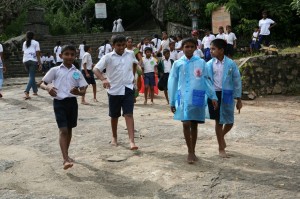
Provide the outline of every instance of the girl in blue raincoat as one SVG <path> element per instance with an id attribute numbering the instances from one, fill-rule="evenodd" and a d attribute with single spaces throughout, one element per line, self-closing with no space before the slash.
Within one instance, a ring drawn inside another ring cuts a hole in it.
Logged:
<path id="1" fill-rule="evenodd" d="M 205 119 L 206 96 L 210 97 L 215 108 L 217 108 L 217 98 L 212 84 L 207 74 L 206 62 L 198 56 L 192 56 L 197 47 L 197 41 L 192 38 L 187 38 L 182 41 L 182 45 L 184 54 L 179 60 L 175 61 L 170 72 L 168 83 L 168 92 L 170 99 L 171 110 L 174 114 L 174 120 L 182 120 L 184 135 L 188 149 L 188 155 L 187 159 L 188 163 L 193 163 L 198 160 L 195 154 L 195 149 L 197 138 L 197 131 L 198 123 L 204 123 Z"/>
<path id="2" fill-rule="evenodd" d="M 224 137 L 231 129 L 233 125 L 234 121 L 234 115 L 235 99 L 237 99 L 236 108 L 240 111 L 242 107 L 241 97 L 242 87 L 240 73 L 238 68 L 234 61 L 224 55 L 224 53 L 226 46 L 226 42 L 221 39 L 216 39 L 211 42 L 211 46 L 210 48 L 212 57 L 215 57 L 207 63 L 208 73 L 213 84 L 218 98 L 218 107 L 219 108 L 215 109 L 210 99 L 208 99 L 208 103 L 210 116 L 210 119 L 214 119 L 216 121 L 215 125 L 215 129 L 219 146 L 219 152 L 220 156 L 225 158 L 228 157 L 225 151 L 226 143 Z"/>

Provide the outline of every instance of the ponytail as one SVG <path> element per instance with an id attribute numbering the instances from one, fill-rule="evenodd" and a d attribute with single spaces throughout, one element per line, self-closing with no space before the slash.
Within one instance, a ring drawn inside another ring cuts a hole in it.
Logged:
<path id="1" fill-rule="evenodd" d="M 31 46 L 31 42 L 34 36 L 34 33 L 30 31 L 29 30 L 26 34 L 26 47 L 29 48 Z"/>

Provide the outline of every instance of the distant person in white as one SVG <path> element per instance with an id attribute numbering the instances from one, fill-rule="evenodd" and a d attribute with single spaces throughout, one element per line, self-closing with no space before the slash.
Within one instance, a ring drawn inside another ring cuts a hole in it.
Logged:
<path id="1" fill-rule="evenodd" d="M 99 60 L 105 55 L 113 50 L 112 49 L 112 48 L 110 44 L 109 45 L 109 40 L 106 39 L 103 44 L 104 45 L 102 45 L 97 49 L 98 53 L 98 56 Z"/>
<path id="2" fill-rule="evenodd" d="M 60 57 L 61 51 L 61 41 L 58 41 L 56 44 L 55 48 L 54 49 L 55 58 L 56 62 L 56 65 L 59 66 L 61 65 L 63 61 Z"/>
<path id="3" fill-rule="evenodd" d="M 219 30 L 219 34 L 215 37 L 218 39 L 222 39 L 226 41 L 226 34 L 224 32 L 224 27 L 222 26 L 220 26 L 218 30 Z"/>
<path id="4" fill-rule="evenodd" d="M 80 44 L 78 49 L 79 53 L 79 63 L 80 69 L 81 71 L 82 59 L 85 52 L 84 49 L 85 44 L 86 46 L 86 41 L 83 41 L 82 44 Z"/>
<path id="5" fill-rule="evenodd" d="M 7 72 L 6 71 L 6 67 L 4 66 L 3 59 L 3 48 L 1 44 L 0 45 L 0 98 L 2 98 L 2 92 L 3 78 L 4 80 L 3 73 Z"/>
<path id="6" fill-rule="evenodd" d="M 112 32 L 117 32 L 117 21 L 116 19 L 113 23 L 113 27 Z"/>
<path id="7" fill-rule="evenodd" d="M 119 18 L 117 21 L 117 31 L 115 32 L 124 32 L 124 29 L 122 25 L 122 19 Z"/>
<path id="8" fill-rule="evenodd" d="M 270 29 L 274 27 L 277 24 L 272 19 L 268 18 L 267 17 L 267 11 L 263 11 L 262 13 L 262 17 L 263 17 L 259 22 L 259 26 L 260 30 L 259 35 L 259 44 L 263 44 L 267 46 L 269 46 L 270 38 L 269 39 L 270 33 Z"/>

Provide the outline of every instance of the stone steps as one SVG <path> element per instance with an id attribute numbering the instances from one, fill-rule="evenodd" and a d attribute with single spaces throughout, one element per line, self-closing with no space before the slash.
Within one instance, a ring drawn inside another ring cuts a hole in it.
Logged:
<path id="1" fill-rule="evenodd" d="M 44 36 L 43 40 L 39 41 L 42 53 L 46 54 L 48 52 L 52 54 L 57 41 L 61 41 L 61 45 L 69 44 L 72 40 L 75 44 L 77 49 L 84 39 L 88 43 L 86 44 L 91 46 L 93 50 L 92 54 L 93 62 L 97 64 L 98 58 L 98 54 L 96 51 L 104 41 L 106 39 L 110 40 L 115 33 L 107 32 L 102 33 L 80 34 L 69 35 L 53 36 Z M 22 62 L 22 49 L 19 49 L 19 52 L 16 52 L 12 55 L 10 57 L 8 61 L 9 63 L 7 72 L 5 73 L 5 77 L 23 77 L 28 76 L 27 72 L 24 69 Z M 152 30 L 132 31 L 127 31 L 121 34 L 132 37 L 135 44 L 139 43 L 141 39 L 147 36 L 150 37 L 154 34 L 159 34 L 161 30 L 157 29 Z"/>

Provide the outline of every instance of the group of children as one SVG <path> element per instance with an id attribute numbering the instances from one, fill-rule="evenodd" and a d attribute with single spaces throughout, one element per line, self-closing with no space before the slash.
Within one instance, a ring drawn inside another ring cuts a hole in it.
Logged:
<path id="1" fill-rule="evenodd" d="M 174 115 L 174 119 L 182 121 L 184 134 L 188 150 L 187 163 L 193 163 L 198 160 L 195 154 L 195 149 L 197 138 L 197 124 L 205 122 L 205 106 L 209 107 L 210 118 L 216 120 L 215 129 L 219 146 L 219 153 L 221 157 L 228 157 L 225 151 L 226 145 L 224 137 L 232 128 L 234 121 L 234 113 L 235 99 L 237 100 L 236 107 L 239 111 L 242 107 L 241 98 L 241 80 L 238 68 L 234 62 L 224 54 L 228 44 L 222 39 L 215 39 L 210 42 L 210 53 L 213 58 L 207 63 L 199 56 L 195 52 L 199 46 L 199 42 L 194 38 L 186 38 L 180 41 L 181 58 L 175 48 L 175 42 L 164 32 L 160 47 L 156 52 L 148 42 L 148 38 L 144 39 L 144 43 L 134 47 L 132 38 L 121 35 L 112 36 L 112 51 L 102 56 L 97 64 L 93 64 L 91 58 L 91 49 L 88 45 L 84 45 L 85 53 L 81 60 L 82 71 L 78 70 L 73 64 L 76 57 L 76 48 L 71 45 L 62 46 L 60 56 L 63 64 L 51 68 L 43 78 L 41 88 L 47 90 L 54 99 L 53 105 L 60 136 L 59 141 L 64 160 L 62 168 L 67 169 L 73 166 L 73 159 L 69 157 L 68 151 L 72 135 L 72 128 L 76 127 L 78 110 L 76 96 L 80 94 L 84 98 L 88 84 L 95 84 L 94 75 L 101 81 L 108 94 L 109 110 L 109 115 L 111 119 L 112 136 L 111 145 L 118 146 L 117 133 L 118 119 L 121 115 L 125 118 L 131 150 L 138 150 L 134 138 L 134 120 L 133 113 L 137 87 L 140 75 L 143 79 L 145 87 L 144 93 L 145 97 L 144 104 L 147 104 L 149 91 L 152 104 L 154 93 L 153 88 L 156 84 L 155 79 L 155 73 L 160 72 L 159 87 L 162 89 Z M 176 50 L 177 56 L 172 59 L 170 54 Z M 96 87 L 93 87 L 95 101 L 96 99 Z M 164 57 L 158 58 L 157 53 L 162 53 Z M 158 47 L 159 38 L 154 38 Z"/>

